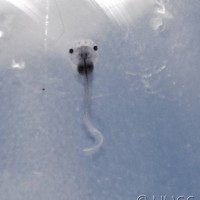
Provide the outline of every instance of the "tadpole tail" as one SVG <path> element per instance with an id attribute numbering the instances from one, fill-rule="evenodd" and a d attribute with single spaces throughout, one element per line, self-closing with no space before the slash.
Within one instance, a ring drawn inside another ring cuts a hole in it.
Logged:
<path id="1" fill-rule="evenodd" d="M 86 81 L 84 89 L 86 90 L 84 92 L 85 108 L 83 120 L 86 127 L 92 138 L 94 138 L 96 144 L 94 146 L 87 148 L 83 149 L 83 152 L 87 153 L 85 154 L 90 154 L 94 153 L 99 150 L 99 149 L 102 145 L 104 140 L 102 133 L 96 128 L 95 127 L 92 122 L 90 118 L 89 111 L 90 111 L 91 103 L 90 86 L 88 78 L 90 77 L 86 76 Z"/>
<path id="2" fill-rule="evenodd" d="M 84 115 L 84 123 L 90 133 L 91 136 L 95 139 L 95 143 L 97 143 L 93 146 L 88 148 L 83 149 L 83 153 L 84 152 L 88 154 L 90 154 L 94 153 L 99 150 L 99 149 L 102 145 L 104 140 L 102 133 L 96 128 L 94 126 L 91 121 L 87 112 Z"/>

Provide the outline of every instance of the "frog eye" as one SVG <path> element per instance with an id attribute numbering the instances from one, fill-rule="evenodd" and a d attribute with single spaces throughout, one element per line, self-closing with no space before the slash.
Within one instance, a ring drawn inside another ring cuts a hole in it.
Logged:
<path id="1" fill-rule="evenodd" d="M 69 49 L 69 53 L 71 54 L 75 51 L 72 49 L 73 48 Z"/>
<path id="2" fill-rule="evenodd" d="M 98 50 L 98 46 L 95 45 L 93 48 L 95 52 L 96 51 Z"/>

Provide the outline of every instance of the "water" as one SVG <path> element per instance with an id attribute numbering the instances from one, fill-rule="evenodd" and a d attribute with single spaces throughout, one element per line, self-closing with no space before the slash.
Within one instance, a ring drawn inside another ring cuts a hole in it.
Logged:
<path id="1" fill-rule="evenodd" d="M 25 1 L 18 2 L 1 0 L 0 19 L 0 103 L 0 194 L 1 200 L 25 200 L 38 199 L 47 200 L 109 199 L 113 200 L 130 199 L 136 199 L 140 195 L 146 195 L 145 199 L 153 199 L 153 195 L 159 199 L 165 194 L 168 199 L 192 196 L 199 199 L 199 172 L 200 160 L 198 156 L 200 152 L 199 143 L 200 92 L 199 65 L 199 33 L 200 29 L 198 25 L 200 3 L 195 0 L 191 2 L 184 0 L 140 1 L 126 1 L 120 4 L 123 11 L 127 11 L 123 19 L 119 10 L 111 8 L 93 1 L 68 1 L 52 0 L 40 2 L 36 1 Z M 103 146 L 97 153 L 87 157 L 81 150 L 94 144 L 83 124 L 84 102 L 84 91 L 68 58 L 68 50 L 73 42 L 80 39 L 92 39 L 98 44 L 99 58 L 94 70 L 91 115 L 95 127 L 102 131 L 104 138 Z"/>

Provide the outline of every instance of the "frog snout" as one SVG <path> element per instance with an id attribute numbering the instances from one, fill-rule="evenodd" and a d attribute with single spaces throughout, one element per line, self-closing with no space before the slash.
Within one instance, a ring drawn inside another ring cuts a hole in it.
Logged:
<path id="1" fill-rule="evenodd" d="M 80 53 L 79 55 L 83 60 L 84 58 L 84 60 L 88 58 L 89 54 L 90 53 L 84 52 L 86 53 Z"/>

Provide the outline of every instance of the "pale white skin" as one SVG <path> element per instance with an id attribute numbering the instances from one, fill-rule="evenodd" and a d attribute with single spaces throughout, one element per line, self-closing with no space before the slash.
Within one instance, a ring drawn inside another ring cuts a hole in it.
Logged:
<path id="1" fill-rule="evenodd" d="M 86 52 L 88 55 L 87 59 L 85 60 L 89 63 L 91 63 L 95 64 L 97 59 L 98 55 L 97 51 L 93 50 L 94 46 L 97 46 L 93 41 L 89 40 L 80 40 L 82 41 L 75 42 L 71 49 L 73 49 L 73 53 L 70 53 L 69 51 L 69 56 L 72 63 L 76 66 L 77 66 L 82 63 L 83 63 L 83 57 Z"/>
<path id="2" fill-rule="evenodd" d="M 93 68 L 96 62 L 98 55 L 97 51 L 98 49 L 97 45 L 92 41 L 90 40 L 80 40 L 82 41 L 75 42 L 75 44 L 69 50 L 69 56 L 71 61 L 76 67 L 77 73 L 79 73 L 79 76 L 83 77 L 84 81 L 84 98 L 85 104 L 84 119 L 84 123 L 90 134 L 95 140 L 96 144 L 92 147 L 83 149 L 84 153 L 90 154 L 96 152 L 102 146 L 103 142 L 103 136 L 101 132 L 96 128 L 94 126 L 91 121 L 89 114 L 90 107 L 91 103 L 91 96 L 90 92 L 91 80 Z"/>

